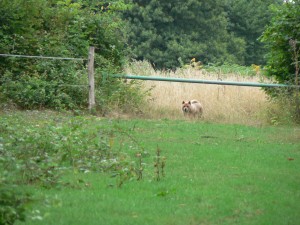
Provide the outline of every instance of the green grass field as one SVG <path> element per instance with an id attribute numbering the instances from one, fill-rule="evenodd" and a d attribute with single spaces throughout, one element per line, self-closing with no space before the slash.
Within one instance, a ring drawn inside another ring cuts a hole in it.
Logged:
<path id="1" fill-rule="evenodd" d="M 112 171 L 104 172 L 81 172 L 77 169 L 64 171 L 62 179 L 65 182 L 79 185 L 63 185 L 52 188 L 45 188 L 38 185 L 25 185 L 25 189 L 32 193 L 37 200 L 28 210 L 28 217 L 25 223 L 20 222 L 16 224 L 90 225 L 95 224 L 115 225 L 120 224 L 161 224 L 165 225 L 212 224 L 300 224 L 300 127 L 256 127 L 237 125 L 227 125 L 206 123 L 201 121 L 165 120 L 114 120 L 85 116 L 78 117 L 53 113 L 18 113 L 13 115 L 2 115 L 1 120 L 17 132 L 17 136 L 26 133 L 28 129 L 37 132 L 47 129 L 64 131 L 70 140 L 72 135 L 84 134 L 87 139 L 91 135 L 90 131 L 103 132 L 111 129 L 115 131 L 108 140 L 112 151 L 118 153 L 117 157 L 138 163 L 141 158 L 143 167 L 143 179 L 138 181 L 135 176 L 128 177 L 120 186 L 121 176 L 115 176 Z M 165 157 L 164 177 L 157 181 L 155 162 L 158 147 L 161 151 L 161 158 Z M 6 140 L 8 134 L 3 132 L 2 139 Z M 141 153 L 142 157 L 136 157 L 136 153 Z M 76 123 L 76 130 L 71 129 Z"/>

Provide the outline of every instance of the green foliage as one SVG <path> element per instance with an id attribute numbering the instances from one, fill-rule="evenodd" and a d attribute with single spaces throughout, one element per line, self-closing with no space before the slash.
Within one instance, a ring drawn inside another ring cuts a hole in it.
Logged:
<path id="1" fill-rule="evenodd" d="M 98 108 L 104 115 L 112 112 L 113 111 L 117 111 L 123 113 L 128 113 L 138 115 L 142 115 L 141 107 L 145 102 L 145 98 L 150 94 L 149 90 L 143 91 L 141 90 L 143 89 L 142 82 L 135 80 L 127 80 L 112 78 L 110 78 L 108 73 L 101 71 L 102 76 L 98 77 L 96 81 L 97 85 L 96 95 L 99 96 L 97 104 Z"/>
<path id="2" fill-rule="evenodd" d="M 61 177 L 72 171 L 75 173 L 106 172 L 117 178 L 116 186 L 121 187 L 125 181 L 135 178 L 142 179 L 143 168 L 144 164 L 140 161 L 145 155 L 144 151 L 137 141 L 132 138 L 127 130 L 115 124 L 102 124 L 101 119 L 91 117 L 71 116 L 33 112 L 27 114 L 1 115 L 0 121 L 0 224 L 12 224 L 17 220 L 25 221 L 27 213 L 26 204 L 32 201 L 32 196 L 20 190 L 22 186 L 31 185 L 36 185 L 47 189 L 55 187 L 77 187 L 79 184 L 74 184 L 68 180 L 64 181 Z M 131 141 L 131 148 L 140 153 L 139 159 L 135 159 L 125 151 L 121 151 L 125 139 Z M 123 140 L 119 143 L 115 143 L 117 138 Z M 85 183 L 84 181 L 78 180 L 79 183 Z"/>
<path id="3" fill-rule="evenodd" d="M 0 4 L 0 52 L 11 54 L 52 56 L 82 58 L 87 59 L 89 46 L 95 46 L 96 50 L 95 66 L 98 71 L 107 71 L 111 73 L 120 72 L 125 61 L 126 48 L 125 44 L 126 40 L 124 33 L 124 23 L 118 15 L 120 10 L 125 10 L 128 6 L 121 0 L 117 0 L 107 3 L 100 1 L 87 0 L 83 1 L 33 0 L 2 0 Z M 86 107 L 88 94 L 86 61 L 70 61 L 0 57 L 0 88 L 2 101 L 9 101 L 24 109 L 50 108 L 55 109 L 70 109 Z M 123 85 L 121 81 L 112 82 L 110 86 L 118 86 L 111 90 L 111 94 L 122 85 L 122 95 L 116 95 L 125 98 L 129 89 L 128 97 L 132 95 L 132 85 Z M 97 100 L 101 106 L 103 95 L 96 95 Z M 97 72 L 96 79 L 101 79 L 101 73 Z M 102 87 L 99 82 L 96 90 Z M 137 96 L 139 91 L 135 88 Z"/>
<path id="4" fill-rule="evenodd" d="M 175 68 L 180 66 L 179 58 L 184 62 L 188 62 L 193 58 L 205 63 L 212 62 L 229 62 L 242 63 L 238 56 L 243 50 L 244 41 L 226 32 L 227 20 L 223 1 L 197 1 L 193 0 L 183 1 L 178 0 L 174 1 L 169 0 L 165 1 L 154 0 L 148 1 L 137 1 L 133 0 L 133 7 L 124 13 L 124 17 L 130 22 L 129 39 L 129 44 L 133 50 L 133 57 L 139 60 L 148 60 L 157 68 Z M 238 55 L 230 54 L 234 51 L 228 49 L 234 46 Z"/>
<path id="5" fill-rule="evenodd" d="M 25 215 L 26 207 L 27 203 L 32 201 L 31 195 L 21 190 L 22 189 L 12 181 L 12 176 L 16 175 L 5 166 L 8 161 L 14 162 L 14 157 L 10 153 L 6 151 L 4 144 L 4 140 L 1 134 L 0 138 L 0 225 L 14 224 L 16 220 L 25 221 Z M 2 128 L 0 131 L 2 134 Z"/>
<path id="6" fill-rule="evenodd" d="M 290 44 L 290 40 L 296 40 L 298 48 L 300 44 L 300 35 L 299 31 L 300 27 L 300 1 L 298 0 L 292 2 L 283 4 L 282 6 L 273 6 L 273 15 L 271 24 L 267 27 L 266 31 L 262 34 L 261 40 L 265 43 L 267 47 L 269 52 L 267 55 L 267 64 L 266 69 L 269 76 L 274 76 L 278 82 L 283 83 L 294 83 L 295 75 L 295 66 L 293 58 L 293 49 Z M 295 60 L 299 61 L 299 58 Z"/>
<path id="7" fill-rule="evenodd" d="M 143 153 L 142 148 L 137 141 L 133 139 L 127 131 L 115 124 L 107 125 L 101 125 L 101 119 L 77 116 L 75 117 L 65 117 L 45 114 L 39 115 L 33 112 L 24 117 L 16 115 L 12 116 L 3 116 L 0 120 L 0 129 L 1 133 L 0 140 L 1 147 L 0 156 L 0 167 L 4 174 L 8 174 L 12 183 L 25 184 L 38 184 L 46 188 L 55 187 L 59 185 L 64 185 L 60 179 L 63 171 L 71 169 L 75 171 L 87 173 L 91 171 L 104 172 L 113 172 L 118 175 L 122 170 L 131 171 L 131 175 L 135 176 L 135 166 L 132 159 L 126 152 L 120 153 L 115 151 L 115 140 L 118 136 L 122 139 L 128 139 L 132 141 L 132 146 L 136 146 L 136 150 Z M 96 122 L 100 123 L 96 126 L 92 125 Z"/>
<path id="8" fill-rule="evenodd" d="M 300 40 L 300 0 L 294 0 L 296 1 L 286 2 L 280 7 L 273 7 L 273 16 L 271 24 L 267 28 L 261 38 L 262 41 L 265 42 L 269 52 L 267 55 L 267 65 L 266 67 L 267 75 L 273 77 L 280 83 L 299 85 L 299 74 Z M 295 121 L 300 122 L 300 95 L 299 89 L 288 89 L 283 91 L 275 90 L 266 90 L 272 97 L 276 97 L 280 101 L 283 97 L 289 105 L 292 104 L 291 110 Z"/>
<path id="9" fill-rule="evenodd" d="M 274 0 L 262 1 L 258 0 L 252 1 L 240 0 L 212 1 L 178 0 L 174 1 L 148 0 L 149 1 L 127 0 L 133 3 L 133 7 L 124 13 L 124 18 L 128 20 L 130 25 L 129 34 L 129 44 L 133 52 L 133 58 L 140 60 L 148 60 L 157 68 L 175 68 L 180 66 L 179 58 L 185 63 L 194 58 L 205 63 L 230 63 L 244 65 L 258 64 L 259 65 L 265 62 L 263 57 L 265 52 L 263 44 L 257 40 L 270 20 L 270 14 L 269 5 L 281 2 L 280 0 Z"/>
<path id="10" fill-rule="evenodd" d="M 249 66 L 243 66 L 235 64 L 231 64 L 231 65 L 225 63 L 221 65 L 209 64 L 203 67 L 206 71 L 222 74 L 233 74 L 241 76 L 256 76 L 259 71 L 256 72 L 255 68 L 257 68 L 257 70 L 259 70 L 259 66 L 255 65 Z"/>
<path id="11" fill-rule="evenodd" d="M 226 7 L 226 11 L 228 14 L 229 23 L 227 29 L 238 37 L 245 41 L 244 55 L 239 55 L 244 58 L 244 63 L 247 65 L 255 64 L 260 65 L 265 64 L 264 56 L 266 53 L 264 46 L 258 39 L 264 31 L 266 25 L 270 22 L 271 18 L 271 12 L 269 8 L 271 4 L 275 4 L 279 5 L 283 4 L 281 0 L 264 0 L 266 1 L 256 0 L 249 1 L 245 0 L 227 0 Z M 233 50 L 232 53 L 237 56 L 237 52 L 234 48 L 230 48 Z"/>
<path id="12" fill-rule="evenodd" d="M 1 175 L 0 180 L 1 178 L 0 185 L 0 224 L 3 225 L 8 225 L 13 224 L 17 221 L 25 221 L 25 207 L 28 202 L 32 200 L 31 199 L 30 195 L 25 193 L 17 189 L 19 188 L 15 185 L 6 183 L 3 179 L 2 175 L 2 171 L 0 174 Z"/>
<path id="13" fill-rule="evenodd" d="M 2 156 L 4 160 L 2 168 L 6 168 L 6 171 L 13 171 L 15 174 L 14 178 L 20 183 L 38 183 L 45 187 L 51 187 L 59 184 L 60 171 L 62 171 L 64 167 L 67 168 L 71 167 L 75 170 L 82 171 L 87 171 L 94 170 L 101 171 L 105 170 L 105 166 L 101 165 L 102 160 L 109 156 L 110 147 L 105 140 L 106 134 L 104 130 L 101 134 L 97 134 L 99 128 L 95 130 L 88 130 L 84 129 L 86 121 L 82 118 L 76 117 L 67 121 L 60 122 L 51 120 L 40 125 L 28 125 L 24 128 L 24 124 L 28 123 L 21 118 L 14 117 L 15 122 L 6 117 L 1 120 L 1 130 L 3 134 L 3 147 Z"/>
<path id="14" fill-rule="evenodd" d="M 34 74 L 25 74 L 17 78 L 14 78 L 13 73 L 8 71 L 0 79 L 1 85 L 0 89 L 4 97 L 24 109 L 39 109 L 43 108 L 64 109 L 71 109 L 77 107 L 82 107 L 86 105 L 86 100 L 88 92 L 88 88 L 86 87 L 87 79 L 79 75 L 85 71 L 81 70 L 74 71 L 66 76 L 61 74 L 61 76 L 56 76 L 55 73 L 63 73 L 54 68 L 48 75 L 43 74 L 41 75 L 37 72 Z M 52 74 L 55 78 L 51 78 Z"/>

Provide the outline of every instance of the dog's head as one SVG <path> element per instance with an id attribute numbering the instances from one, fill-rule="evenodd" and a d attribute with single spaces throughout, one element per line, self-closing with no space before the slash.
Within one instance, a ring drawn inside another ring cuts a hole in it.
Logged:
<path id="1" fill-rule="evenodd" d="M 184 100 L 182 103 L 182 111 L 186 113 L 187 113 L 191 111 L 191 101 L 185 102 Z"/>

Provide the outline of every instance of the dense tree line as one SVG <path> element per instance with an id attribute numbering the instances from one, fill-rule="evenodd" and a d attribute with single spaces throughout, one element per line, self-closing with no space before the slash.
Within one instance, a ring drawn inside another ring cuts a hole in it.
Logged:
<path id="1" fill-rule="evenodd" d="M 262 43 L 257 40 L 261 35 L 271 18 L 271 13 L 268 7 L 272 4 L 282 4 L 281 0 L 254 0 L 250 1 L 244 0 L 168 0 L 128 0 L 133 6 L 123 14 L 124 18 L 128 20 L 130 24 L 129 33 L 129 45 L 133 52 L 133 56 L 137 59 L 145 59 L 150 61 L 158 68 L 175 68 L 179 66 L 181 62 L 187 62 L 191 59 L 194 58 L 205 63 L 233 63 L 247 65 L 264 63 L 264 55 L 265 51 Z"/>
<path id="2" fill-rule="evenodd" d="M 241 0 L 237 1 L 233 0 L 227 0 L 226 9 L 227 14 L 228 12 L 228 26 L 227 30 L 232 33 L 241 38 L 245 41 L 245 53 L 243 57 L 245 65 L 249 65 L 254 64 L 261 65 L 266 63 L 265 57 L 266 51 L 264 44 L 259 40 L 259 38 L 270 23 L 272 16 L 272 6 L 282 6 L 282 0 Z"/>

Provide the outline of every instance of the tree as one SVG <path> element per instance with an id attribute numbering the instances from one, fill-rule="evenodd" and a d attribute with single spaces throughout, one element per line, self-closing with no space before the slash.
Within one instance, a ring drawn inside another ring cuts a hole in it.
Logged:
<path id="1" fill-rule="evenodd" d="M 133 52 L 133 57 L 139 60 L 147 59 L 158 68 L 175 68 L 180 66 L 180 59 L 184 62 L 188 62 L 193 58 L 205 63 L 214 62 L 226 62 L 239 63 L 243 62 L 243 57 L 238 57 L 243 55 L 243 48 L 244 42 L 240 38 L 236 38 L 233 34 L 229 34 L 226 29 L 227 25 L 227 20 L 223 1 L 219 0 L 215 1 L 211 0 L 200 1 L 196 0 L 132 0 L 133 7 L 124 13 L 124 17 L 130 22 L 129 39 L 129 44 Z M 232 47 L 234 46 L 236 54 L 232 54 Z"/>
<path id="2" fill-rule="evenodd" d="M 295 0 L 295 1 L 284 4 L 280 6 L 273 6 L 273 15 L 271 23 L 266 29 L 261 38 L 261 40 L 265 43 L 268 50 L 268 54 L 266 56 L 267 60 L 267 64 L 266 68 L 269 76 L 274 76 L 278 82 L 283 83 L 294 83 L 295 77 L 295 61 L 299 61 L 299 58 L 293 60 L 293 49 L 290 43 L 291 39 L 296 41 L 296 45 L 299 49 L 300 39 L 300 0 Z"/>
<path id="3" fill-rule="evenodd" d="M 228 14 L 229 23 L 228 30 L 244 40 L 246 41 L 245 62 L 246 65 L 257 64 L 265 64 L 264 56 L 266 52 L 263 44 L 258 39 L 262 34 L 264 30 L 266 25 L 270 23 L 271 17 L 271 13 L 269 9 L 271 4 L 282 4 L 282 0 L 250 0 L 252 1 L 244 0 L 227 0 L 226 5 L 226 11 Z"/>
<path id="4" fill-rule="evenodd" d="M 273 15 L 271 23 L 263 34 L 261 39 L 266 45 L 268 50 L 266 71 L 268 76 L 274 77 L 280 83 L 287 83 L 299 85 L 299 69 L 300 47 L 300 0 L 295 0 L 284 3 L 282 6 L 273 6 Z M 286 99 L 291 98 L 295 101 L 295 120 L 300 121 L 300 105 L 299 88 L 294 90 L 288 90 L 288 96 L 285 96 Z M 268 91 L 275 97 L 278 93 Z"/>

